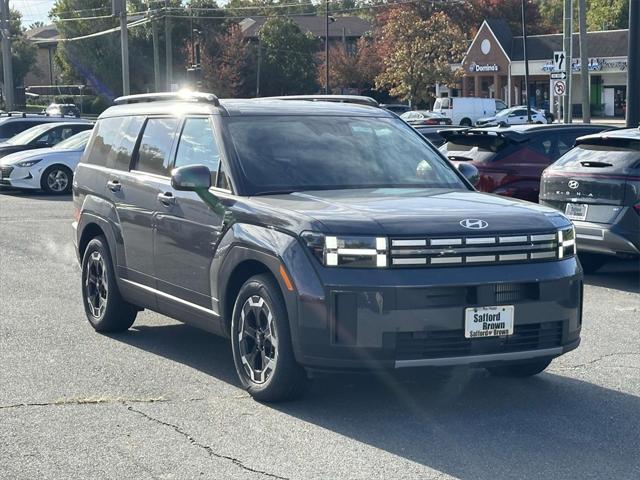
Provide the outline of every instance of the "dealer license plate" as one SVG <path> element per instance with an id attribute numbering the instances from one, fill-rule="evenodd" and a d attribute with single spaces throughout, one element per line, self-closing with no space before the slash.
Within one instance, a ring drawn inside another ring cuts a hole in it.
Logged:
<path id="1" fill-rule="evenodd" d="M 491 306 L 487 307 L 477 307 L 465 309 L 465 338 L 478 338 L 511 335 L 514 330 L 514 306 Z"/>
<path id="2" fill-rule="evenodd" d="M 569 219 L 574 220 L 585 220 L 586 218 L 588 205 L 584 204 L 571 203 L 567 203 L 565 209 L 565 214 Z"/>

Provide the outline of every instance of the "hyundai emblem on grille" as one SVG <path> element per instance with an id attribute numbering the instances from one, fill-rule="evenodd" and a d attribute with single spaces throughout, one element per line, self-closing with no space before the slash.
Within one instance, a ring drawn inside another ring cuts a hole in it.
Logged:
<path id="1" fill-rule="evenodd" d="M 471 229 L 483 229 L 485 228 L 489 225 L 486 221 L 478 219 L 465 219 L 461 221 L 460 220 L 460 225 L 466 228 Z"/>
<path id="2" fill-rule="evenodd" d="M 568 187 L 572 189 L 577 189 L 579 186 L 579 182 L 575 180 L 570 180 L 568 183 Z"/>

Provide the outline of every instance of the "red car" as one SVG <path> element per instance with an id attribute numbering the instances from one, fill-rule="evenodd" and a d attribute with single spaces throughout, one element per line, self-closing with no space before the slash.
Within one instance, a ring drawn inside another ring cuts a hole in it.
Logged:
<path id="1" fill-rule="evenodd" d="M 538 202 L 540 180 L 543 170 L 553 163 L 572 147 L 577 137 L 600 132 L 612 128 L 607 126 L 597 125 L 569 124 L 554 124 L 550 125 L 525 125 L 445 131 L 440 133 L 447 141 L 440 149 L 456 166 L 460 162 L 469 162 L 478 169 L 480 177 L 479 182 L 476 186 L 478 190 L 535 202 Z"/>

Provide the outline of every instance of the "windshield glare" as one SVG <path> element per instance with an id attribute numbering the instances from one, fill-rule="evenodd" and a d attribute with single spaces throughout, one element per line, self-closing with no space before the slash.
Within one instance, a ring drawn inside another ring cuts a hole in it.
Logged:
<path id="1" fill-rule="evenodd" d="M 320 189 L 417 187 L 466 189 L 465 185 L 451 168 L 413 129 L 397 119 L 368 117 L 292 116 L 265 116 L 253 117 L 246 116 L 231 119 L 228 126 L 247 182 L 255 194 Z"/>
<path id="2" fill-rule="evenodd" d="M 25 145 L 29 143 L 36 138 L 47 131 L 51 126 L 48 122 L 28 129 L 14 136 L 5 142 L 14 145 Z"/>
<path id="3" fill-rule="evenodd" d="M 91 130 L 87 130 L 72 136 L 67 139 L 62 141 L 53 147 L 53 149 L 62 150 L 76 150 L 84 149 L 88 141 L 89 137 L 91 133 Z"/>

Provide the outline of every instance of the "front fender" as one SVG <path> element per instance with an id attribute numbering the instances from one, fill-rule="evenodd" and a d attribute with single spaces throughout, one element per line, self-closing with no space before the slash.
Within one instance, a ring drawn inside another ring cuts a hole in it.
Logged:
<path id="1" fill-rule="evenodd" d="M 324 302 L 324 291 L 319 278 L 311 263 L 311 258 L 297 238 L 288 233 L 257 225 L 237 223 L 230 227 L 218 245 L 211 267 L 211 292 L 218 305 L 214 305 L 229 326 L 232 313 L 224 294 L 233 273 L 243 262 L 252 261 L 258 262 L 265 266 L 277 281 L 283 294 L 289 318 L 292 338 L 295 351 L 298 326 L 301 320 L 299 313 L 299 299 L 312 299 Z M 293 291 L 289 291 L 280 273 L 280 265 L 284 267 L 293 284 Z"/>

